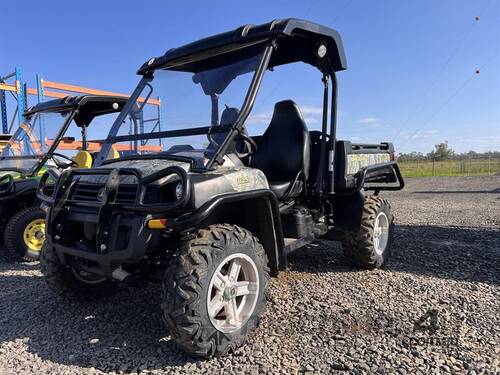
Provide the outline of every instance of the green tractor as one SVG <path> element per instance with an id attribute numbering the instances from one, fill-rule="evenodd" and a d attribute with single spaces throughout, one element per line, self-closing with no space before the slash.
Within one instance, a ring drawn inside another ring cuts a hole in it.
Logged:
<path id="1" fill-rule="evenodd" d="M 29 261 L 38 259 L 45 237 L 45 212 L 40 206 L 40 202 L 36 196 L 37 187 L 41 176 L 50 169 L 57 171 L 65 170 L 71 167 L 88 168 L 92 167 L 93 157 L 91 152 L 99 152 L 102 142 L 87 142 L 86 137 L 87 128 L 98 117 L 120 112 L 127 99 L 120 97 L 86 95 L 84 96 L 71 96 L 42 103 L 28 109 L 24 114 L 24 121 L 3 147 L 0 156 L 0 243 L 3 239 L 5 250 L 12 259 Z M 111 157 L 116 157 L 118 152 L 114 149 L 109 152 Z M 82 138 L 78 141 L 74 138 Z"/>

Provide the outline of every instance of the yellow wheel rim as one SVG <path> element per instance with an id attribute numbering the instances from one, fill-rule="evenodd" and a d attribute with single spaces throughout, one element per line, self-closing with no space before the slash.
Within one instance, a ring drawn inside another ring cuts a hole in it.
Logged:
<path id="1" fill-rule="evenodd" d="M 45 219 L 36 219 L 28 224 L 25 229 L 23 234 L 23 238 L 24 242 L 28 249 L 39 253 L 45 240 Z"/>

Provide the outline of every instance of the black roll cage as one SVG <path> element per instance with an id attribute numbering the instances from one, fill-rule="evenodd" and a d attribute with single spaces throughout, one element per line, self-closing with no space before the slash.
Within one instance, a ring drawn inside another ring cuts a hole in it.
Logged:
<path id="1" fill-rule="evenodd" d="M 324 72 L 322 80 L 325 84 L 323 106 L 323 124 L 322 131 L 321 160 L 325 159 L 328 153 L 328 165 L 321 164 L 322 175 L 327 172 L 326 184 L 321 181 L 316 193 L 334 193 L 335 184 L 334 171 L 334 161 L 336 138 L 337 96 L 337 81 L 335 71 L 331 70 L 328 74 Z M 158 132 L 147 134 L 120 136 L 116 136 L 126 116 L 132 111 L 136 101 L 146 87 L 150 86 L 150 82 L 154 79 L 153 71 L 147 71 L 143 76 L 112 126 L 97 158 L 95 166 L 99 166 L 104 163 L 113 143 L 133 140 L 163 138 L 205 134 L 211 127 L 204 127 Z M 205 170 L 213 170 L 223 163 L 223 158 L 232 142 L 244 129 L 244 124 L 252 109 L 265 72 L 268 68 L 273 51 L 278 48 L 277 39 L 273 38 L 265 47 L 259 64 L 254 74 L 242 106 L 237 118 L 229 130 L 227 135 L 208 162 L 204 169 L 197 170 L 201 172 Z M 331 78 L 332 88 L 330 130 L 328 135 L 327 125 L 328 105 L 328 78 Z"/>
<path id="2" fill-rule="evenodd" d="M 118 142 L 147 139 L 163 138 L 206 134 L 210 127 L 205 127 L 191 128 L 145 134 L 138 135 L 118 136 L 116 135 L 129 112 L 133 110 L 136 101 L 147 86 L 151 87 L 150 82 L 154 80 L 153 71 L 143 76 L 122 111 L 113 124 L 97 158 L 95 166 L 99 166 L 105 161 L 113 143 Z M 211 170 L 215 168 L 215 163 L 221 164 L 223 156 L 231 142 L 238 133 L 242 131 L 244 122 L 245 122 L 253 106 L 258 89 L 262 81 L 263 75 L 268 66 L 272 51 L 275 46 L 274 40 L 265 47 L 259 64 L 254 74 L 239 114 L 224 141 L 218 148 L 207 164 L 204 170 Z M 218 103 L 212 99 L 212 104 Z M 212 114 L 212 122 L 214 117 Z M 225 131 L 229 130 L 226 127 Z"/>

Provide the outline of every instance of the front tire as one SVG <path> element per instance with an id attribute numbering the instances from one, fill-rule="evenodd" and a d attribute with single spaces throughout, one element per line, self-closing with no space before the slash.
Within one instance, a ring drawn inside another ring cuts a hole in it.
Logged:
<path id="1" fill-rule="evenodd" d="M 347 232 L 342 242 L 344 253 L 354 265 L 367 269 L 373 269 L 382 267 L 388 259 L 390 252 L 394 227 L 390 204 L 387 200 L 377 196 L 367 196 L 365 200 L 362 217 L 361 226 L 357 232 Z"/>
<path id="2" fill-rule="evenodd" d="M 165 322 L 173 337 L 187 352 L 204 357 L 223 355 L 243 345 L 246 338 L 256 327 L 264 311 L 266 302 L 265 292 L 269 278 L 269 271 L 266 254 L 262 246 L 250 232 L 236 225 L 212 225 L 199 231 L 196 237 L 185 243 L 166 271 L 162 289 L 162 309 Z"/>
<path id="3" fill-rule="evenodd" d="M 10 257 L 14 258 L 15 260 L 34 261 L 39 259 L 41 250 L 45 239 L 45 212 L 39 207 L 33 206 L 24 209 L 16 213 L 7 223 L 5 227 L 4 236 L 5 247 Z"/>
<path id="4" fill-rule="evenodd" d="M 46 282 L 50 288 L 58 294 L 70 299 L 77 299 L 90 300 L 109 292 L 113 287 L 112 282 L 100 276 L 87 273 L 83 273 L 61 263 L 54 247 L 47 240 L 42 249 L 40 259 L 40 266 Z"/>
<path id="5" fill-rule="evenodd" d="M 5 223 L 3 219 L 0 219 L 0 245 L 3 245 L 4 243 L 4 239 Z"/>

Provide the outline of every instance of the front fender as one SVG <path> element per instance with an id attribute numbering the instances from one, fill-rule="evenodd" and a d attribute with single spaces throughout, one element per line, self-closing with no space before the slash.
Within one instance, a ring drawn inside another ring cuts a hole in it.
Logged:
<path id="1" fill-rule="evenodd" d="M 267 254 L 270 268 L 273 275 L 277 275 L 278 271 L 286 268 L 286 258 L 284 254 L 284 242 L 278 202 L 274 193 L 268 189 L 259 189 L 251 191 L 223 194 L 212 199 L 195 211 L 180 216 L 172 221 L 171 225 L 174 232 L 184 232 L 199 229 L 215 223 L 228 223 L 238 225 L 250 231 L 262 244 Z"/>

